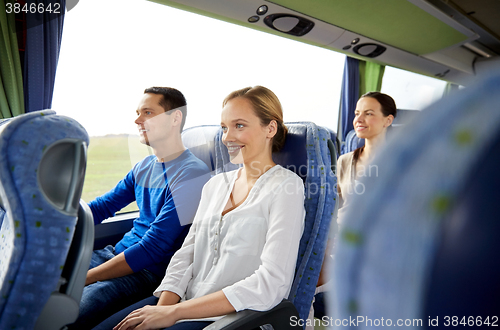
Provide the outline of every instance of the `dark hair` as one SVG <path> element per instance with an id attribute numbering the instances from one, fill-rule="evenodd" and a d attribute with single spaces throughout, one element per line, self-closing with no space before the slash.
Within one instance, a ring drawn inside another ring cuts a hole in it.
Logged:
<path id="1" fill-rule="evenodd" d="M 381 110 L 384 117 L 391 115 L 395 118 L 397 115 L 397 110 L 396 105 L 394 99 L 390 96 L 386 94 L 379 92 L 368 92 L 359 97 L 362 98 L 369 97 L 375 99 L 381 106 Z M 364 146 L 363 146 L 356 149 L 353 154 L 353 160 L 355 164 L 356 164 L 360 156 L 364 149 Z"/>
<path id="2" fill-rule="evenodd" d="M 146 89 L 145 89 L 144 93 L 158 94 L 163 96 L 159 104 L 161 106 L 165 109 L 165 112 L 168 112 L 172 110 L 180 110 L 182 114 L 182 119 L 180 127 L 180 131 L 182 132 L 186 119 L 187 113 L 187 107 L 186 100 L 183 94 L 178 90 L 173 88 L 167 87 L 151 87 Z"/>
<path id="3" fill-rule="evenodd" d="M 272 120 L 275 120 L 277 124 L 277 131 L 272 140 L 272 152 L 277 152 L 283 148 L 288 130 L 283 121 L 283 113 L 281 103 L 275 94 L 270 90 L 262 86 L 256 86 L 254 87 L 247 87 L 230 93 L 223 101 L 223 107 L 232 99 L 239 97 L 247 99 L 252 105 L 255 114 L 260 120 L 262 125 L 265 126 L 269 124 Z"/>
<path id="4" fill-rule="evenodd" d="M 397 114 L 397 110 L 396 105 L 394 99 L 390 96 L 386 94 L 379 92 L 368 92 L 361 96 L 360 99 L 366 97 L 368 97 L 376 99 L 381 106 L 382 114 L 386 117 L 392 114 L 394 118 L 395 118 Z"/>

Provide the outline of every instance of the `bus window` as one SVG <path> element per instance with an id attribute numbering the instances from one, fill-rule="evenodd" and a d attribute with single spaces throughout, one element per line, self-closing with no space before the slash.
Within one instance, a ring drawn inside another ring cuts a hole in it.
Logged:
<path id="1" fill-rule="evenodd" d="M 319 47 L 313 46 L 147 1 L 129 1 L 113 0 L 107 1 L 89 0 L 81 3 L 66 14 L 52 108 L 60 114 L 75 118 L 86 128 L 91 138 L 83 199 L 87 202 L 111 189 L 149 150 L 139 144 L 135 123 L 135 110 L 145 88 L 153 86 L 169 86 L 179 89 L 187 98 L 188 112 L 185 128 L 206 124 L 219 124 L 222 101 L 229 92 L 246 86 L 263 85 L 274 91 L 282 102 L 285 121 L 311 121 L 335 130 L 337 126 L 340 91 L 345 56 Z"/>
<path id="2" fill-rule="evenodd" d="M 440 99 L 443 95 L 444 90 L 446 86 L 446 82 L 441 80 L 399 69 L 387 66 L 385 69 L 384 76 L 382 82 L 381 92 L 391 95 L 394 99 L 398 108 L 400 109 L 417 110 L 423 110 L 429 105 Z"/>

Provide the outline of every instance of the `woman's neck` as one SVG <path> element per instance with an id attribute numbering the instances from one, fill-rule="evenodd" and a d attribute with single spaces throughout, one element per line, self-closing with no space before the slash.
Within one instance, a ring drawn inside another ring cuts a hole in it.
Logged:
<path id="1" fill-rule="evenodd" d="M 258 179 L 262 175 L 270 169 L 276 165 L 272 159 L 272 157 L 265 157 L 264 159 L 256 160 L 243 164 L 243 168 L 241 174 L 245 176 L 247 183 L 252 186 Z"/>
<path id="2" fill-rule="evenodd" d="M 369 139 L 365 139 L 365 146 L 363 150 L 363 158 L 367 160 L 371 160 L 381 146 L 385 143 L 386 138 L 385 133 L 385 132 Z"/>

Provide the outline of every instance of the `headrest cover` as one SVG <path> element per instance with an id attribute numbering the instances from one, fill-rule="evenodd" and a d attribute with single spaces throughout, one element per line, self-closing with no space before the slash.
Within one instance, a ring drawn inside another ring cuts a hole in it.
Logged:
<path id="1" fill-rule="evenodd" d="M 70 214 L 74 214 L 78 211 L 79 201 L 83 186 L 86 163 L 86 142 L 76 139 L 64 139 L 53 143 L 50 147 L 47 148 L 43 155 L 38 168 L 38 181 L 41 191 L 47 199 L 51 203 L 62 212 Z"/>

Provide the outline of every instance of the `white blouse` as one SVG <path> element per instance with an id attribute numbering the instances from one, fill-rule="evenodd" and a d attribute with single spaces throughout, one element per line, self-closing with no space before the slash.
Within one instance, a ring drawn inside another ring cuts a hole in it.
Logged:
<path id="1" fill-rule="evenodd" d="M 268 310 L 275 306 L 289 294 L 294 274 L 300 238 L 302 234 L 305 214 L 304 205 L 304 188 L 302 180 L 294 173 L 280 166 L 276 165 L 261 176 L 252 188 L 244 202 L 233 210 L 221 216 L 240 170 L 220 174 L 214 177 L 204 186 L 200 203 L 191 228 L 182 246 L 172 257 L 161 285 L 157 288 L 154 294 L 159 297 L 162 291 L 172 291 L 185 300 L 196 298 L 221 290 L 237 312 L 246 309 L 262 311 Z M 220 317 L 214 317 L 203 320 L 215 320 Z"/>

